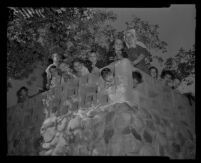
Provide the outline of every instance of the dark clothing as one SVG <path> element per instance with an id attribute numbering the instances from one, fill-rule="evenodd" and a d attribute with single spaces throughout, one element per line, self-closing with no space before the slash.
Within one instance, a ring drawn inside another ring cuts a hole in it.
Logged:
<path id="1" fill-rule="evenodd" d="M 107 55 L 107 62 L 106 60 L 107 65 L 108 65 L 117 60 L 117 57 L 115 51 L 110 51 Z M 128 56 L 126 52 L 122 52 L 123 59 L 124 58 L 128 58 Z"/>
<path id="2" fill-rule="evenodd" d="M 24 103 L 28 98 L 29 100 L 29 96 L 19 96 L 17 102 L 18 103 Z"/>
<path id="3" fill-rule="evenodd" d="M 136 45 L 136 48 L 131 48 L 127 49 L 128 58 L 132 63 L 135 60 L 142 54 L 145 56 L 135 67 L 136 67 L 145 72 L 149 74 L 150 74 L 149 69 L 150 66 L 152 66 L 148 63 L 146 63 L 146 59 L 149 59 L 151 56 L 149 52 L 144 48 L 140 47 L 141 46 Z"/>
<path id="4" fill-rule="evenodd" d="M 92 65 L 91 61 L 88 60 L 84 62 L 86 63 L 84 64 L 88 69 L 91 74 L 92 70 Z M 96 65 L 95 66 L 100 69 L 100 68 L 104 67 L 104 65 L 101 61 L 97 61 Z"/>
<path id="5" fill-rule="evenodd" d="M 189 103 L 192 107 L 194 101 L 195 104 L 195 97 L 191 95 L 193 94 L 189 93 L 186 93 L 184 94 L 188 99 Z"/>

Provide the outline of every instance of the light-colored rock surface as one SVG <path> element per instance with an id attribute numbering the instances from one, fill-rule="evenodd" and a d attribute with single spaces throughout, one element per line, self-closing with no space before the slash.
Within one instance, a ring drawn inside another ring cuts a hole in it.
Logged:
<path id="1" fill-rule="evenodd" d="M 132 87 L 132 82 L 131 72 L 136 69 L 130 66 L 128 60 L 125 59 L 115 65 L 110 65 L 115 72 L 116 85 L 112 86 L 117 89 L 120 84 L 124 91 L 108 91 L 103 89 L 102 81 L 98 74 L 94 76 L 89 75 L 84 77 L 79 80 L 72 80 L 63 87 L 57 87 L 43 94 L 36 100 L 41 101 L 39 106 L 34 106 L 34 116 L 39 114 L 44 116 L 40 121 L 40 125 L 35 129 L 36 135 L 27 132 L 26 138 L 33 137 L 34 140 L 37 135 L 42 136 L 42 141 L 38 144 L 39 148 L 26 151 L 27 145 L 22 143 L 14 147 L 15 139 L 19 139 L 23 132 L 28 131 L 28 127 L 21 131 L 20 126 L 34 126 L 37 121 L 36 118 L 25 123 L 26 117 L 22 122 L 20 116 L 22 115 L 25 117 L 30 114 L 20 113 L 20 109 L 24 108 L 19 106 L 13 109 L 13 112 L 17 118 L 13 122 L 10 109 L 8 114 L 9 116 L 8 134 L 9 140 L 9 153 L 16 155 L 32 155 L 33 153 L 41 155 L 70 155 L 74 156 L 87 155 L 97 156 L 101 155 L 106 156 L 114 155 L 151 156 L 167 156 L 171 158 L 183 159 L 188 158 L 195 159 L 195 144 L 196 140 L 195 131 L 195 119 L 194 121 L 195 106 L 190 106 L 187 99 L 181 95 L 177 94 L 169 88 L 165 87 L 159 82 L 154 80 L 139 70 L 142 74 L 143 78 L 143 82 L 134 89 Z M 11 128 L 19 128 L 15 132 Z M 35 146 L 30 141 L 29 146 Z M 39 111 L 36 115 L 35 110 Z M 93 77 L 97 80 L 92 80 Z"/>

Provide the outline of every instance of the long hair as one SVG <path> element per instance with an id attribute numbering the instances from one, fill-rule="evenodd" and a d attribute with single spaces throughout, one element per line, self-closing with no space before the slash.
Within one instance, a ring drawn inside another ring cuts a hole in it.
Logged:
<path id="1" fill-rule="evenodd" d="M 137 34 L 135 30 L 136 29 L 131 29 L 124 32 L 124 40 L 127 48 L 131 48 L 130 47 L 126 40 L 126 35 L 125 37 L 126 33 L 131 33 L 133 37 L 134 42 L 135 40 L 136 45 L 140 46 L 146 49 L 147 49 L 146 45 L 140 41 L 138 39 Z"/>

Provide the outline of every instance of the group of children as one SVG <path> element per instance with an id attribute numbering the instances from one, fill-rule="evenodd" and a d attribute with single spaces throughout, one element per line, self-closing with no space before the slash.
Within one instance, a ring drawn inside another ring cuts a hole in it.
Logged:
<path id="1" fill-rule="evenodd" d="M 133 66 L 152 76 L 154 79 L 158 80 L 158 72 L 157 68 L 150 65 L 151 57 L 150 53 L 147 50 L 146 46 L 141 42 L 137 41 L 137 35 L 134 29 L 125 31 L 124 39 L 116 38 L 110 47 L 110 50 L 105 59 L 101 64 L 98 59 L 98 55 L 97 51 L 91 51 L 89 54 L 88 61 L 83 62 L 83 61 L 79 59 L 75 59 L 71 64 L 67 60 L 63 60 L 60 54 L 54 53 L 52 56 L 53 63 L 48 66 L 45 72 L 46 72 L 45 88 L 43 89 L 46 90 L 55 87 L 55 86 L 66 82 L 70 79 L 74 78 L 78 78 L 87 74 L 92 73 L 100 72 L 101 76 L 104 81 L 110 85 L 112 85 L 108 83 L 113 83 L 114 78 L 114 74 L 110 68 L 104 68 L 100 71 L 101 68 L 107 66 L 113 62 L 117 62 L 122 59 L 127 58 Z M 161 79 L 164 84 L 165 85 L 169 86 L 173 89 L 177 89 L 181 81 L 177 78 L 175 78 L 172 72 L 165 69 L 161 74 Z M 142 82 L 142 76 L 140 72 L 136 71 L 132 73 L 133 81 L 133 87 Z"/>

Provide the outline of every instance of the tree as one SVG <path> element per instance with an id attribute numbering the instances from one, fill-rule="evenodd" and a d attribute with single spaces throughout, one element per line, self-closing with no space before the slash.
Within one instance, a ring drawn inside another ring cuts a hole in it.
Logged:
<path id="1" fill-rule="evenodd" d="M 165 68 L 174 71 L 177 76 L 182 79 L 184 79 L 189 76 L 195 74 L 195 47 L 194 45 L 191 49 L 187 50 L 183 48 L 181 48 L 179 49 L 177 54 L 173 57 L 167 59 L 165 63 Z"/>
<path id="2" fill-rule="evenodd" d="M 107 20 L 114 21 L 117 17 L 111 12 L 107 12 L 86 8 L 18 8 L 10 7 L 10 13 L 7 31 L 7 66 L 8 76 L 16 79 L 20 79 L 26 77 L 34 67 L 33 65 L 39 61 L 43 63 L 45 68 L 48 59 L 53 52 L 56 52 L 64 54 L 66 58 L 72 59 L 73 58 L 85 58 L 89 50 L 93 47 L 101 47 L 107 49 L 106 42 L 110 36 L 108 30 L 115 32 L 111 26 L 107 31 L 105 23 Z M 106 38 L 103 40 L 98 38 Z"/>

